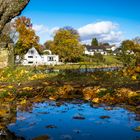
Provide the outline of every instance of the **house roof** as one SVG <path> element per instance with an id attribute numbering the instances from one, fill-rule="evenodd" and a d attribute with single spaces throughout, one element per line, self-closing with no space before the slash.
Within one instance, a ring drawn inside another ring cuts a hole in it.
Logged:
<path id="1" fill-rule="evenodd" d="M 87 45 L 85 46 L 88 51 L 100 50 L 104 50 L 104 51 L 108 48 L 110 47 L 111 48 L 110 46 L 93 46 Z"/>

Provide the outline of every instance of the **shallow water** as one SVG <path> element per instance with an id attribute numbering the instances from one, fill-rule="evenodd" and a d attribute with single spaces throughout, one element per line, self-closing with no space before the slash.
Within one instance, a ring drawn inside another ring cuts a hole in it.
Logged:
<path id="1" fill-rule="evenodd" d="M 17 110 L 16 122 L 8 125 L 8 129 L 12 132 L 14 132 L 17 136 L 21 136 L 28 140 L 35 138 L 40 136 L 47 135 L 53 140 L 109 140 L 140 140 L 140 132 L 133 131 L 135 127 L 140 126 L 140 121 L 135 121 L 136 114 L 135 114 L 124 109 L 119 107 L 115 107 L 111 110 L 108 110 L 106 106 L 96 107 L 90 106 L 90 103 L 80 103 L 65 102 L 62 104 L 54 102 L 49 102 L 34 104 L 32 110 L 24 111 Z"/>

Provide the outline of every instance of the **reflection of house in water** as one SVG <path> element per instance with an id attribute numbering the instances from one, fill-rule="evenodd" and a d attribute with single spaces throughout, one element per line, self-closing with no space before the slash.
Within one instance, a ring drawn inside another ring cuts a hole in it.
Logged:
<path id="1" fill-rule="evenodd" d="M 48 54 L 40 55 L 37 50 L 33 47 L 32 48 L 28 50 L 28 51 L 24 56 L 22 61 L 21 62 L 22 65 L 56 65 L 60 64 L 59 60 L 59 56 L 58 55 L 54 55 L 50 53 L 52 52 L 49 50 L 45 50 L 44 53 L 48 52 Z M 19 56 L 16 57 L 16 62 L 20 61 L 19 60 Z"/>

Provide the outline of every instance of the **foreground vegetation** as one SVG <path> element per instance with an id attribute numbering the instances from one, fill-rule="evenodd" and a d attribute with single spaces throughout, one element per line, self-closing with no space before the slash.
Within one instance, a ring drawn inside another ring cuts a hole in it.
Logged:
<path id="1" fill-rule="evenodd" d="M 74 98 L 90 101 L 93 103 L 102 103 L 113 104 L 124 103 L 135 106 L 139 107 L 140 101 L 140 89 L 139 85 L 140 81 L 140 76 L 133 71 L 127 69 L 119 71 L 105 72 L 84 73 L 75 73 L 72 71 L 64 71 L 61 73 L 46 73 L 44 67 L 32 68 L 34 67 L 18 67 L 13 70 L 9 68 L 0 71 L 0 102 L 9 102 L 11 103 L 16 101 L 20 104 L 26 104 L 30 102 L 36 102 L 48 99 L 54 100 L 63 99 L 76 99 Z M 135 69 L 138 73 L 139 68 Z M 129 74 L 127 74 L 129 70 Z"/>

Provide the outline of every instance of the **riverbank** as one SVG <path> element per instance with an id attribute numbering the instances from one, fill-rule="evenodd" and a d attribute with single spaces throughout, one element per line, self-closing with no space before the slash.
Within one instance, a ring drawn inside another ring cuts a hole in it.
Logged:
<path id="1" fill-rule="evenodd" d="M 84 73 L 72 71 L 72 69 L 61 72 L 54 72 L 46 73 L 46 69 L 42 68 L 22 67 L 18 67 L 14 69 L 7 68 L 0 71 L 0 105 L 1 103 L 0 110 L 0 132 L 5 133 L 3 132 L 9 133 L 7 130 L 7 125 L 15 123 L 17 119 L 25 119 L 21 117 L 16 117 L 18 111 L 28 112 L 32 114 L 32 112 L 34 105 L 47 102 L 55 102 L 57 106 L 61 108 L 61 104 L 66 102 L 73 103 L 73 101 L 78 101 L 81 106 L 85 103 L 90 104 L 93 108 L 99 107 L 97 106 L 104 105 L 108 110 L 112 110 L 113 106 L 118 106 L 126 109 L 133 112 L 138 115 L 137 120 L 140 120 L 139 113 L 140 115 L 140 81 L 133 75 L 127 75 L 126 70 L 104 71 L 99 70 L 92 72 L 84 72 Z M 8 136 L 16 137 L 10 133 Z"/>
<path id="2" fill-rule="evenodd" d="M 42 72 L 42 68 L 29 68 L 26 67 L 22 68 L 17 68 L 13 70 L 8 69 L 1 71 L 0 88 L 0 102 L 3 103 L 9 102 L 14 104 L 16 102 L 18 104 L 24 105 L 36 102 L 40 102 L 44 101 L 48 99 L 52 100 L 56 100 L 65 99 L 63 100 L 72 99 L 81 99 L 92 103 L 99 104 L 103 103 L 112 105 L 115 104 L 124 104 L 132 106 L 133 110 L 139 113 L 140 111 L 140 81 L 124 74 L 123 70 L 115 71 L 98 71 L 91 73 L 74 73 L 70 71 L 66 71 L 62 73 L 45 73 L 44 70 Z"/>

